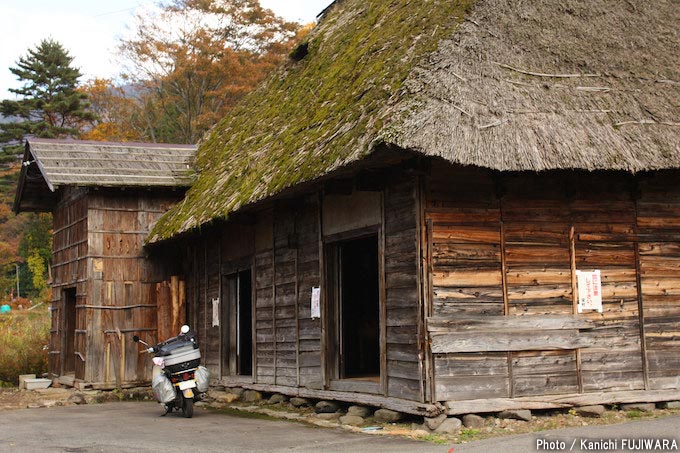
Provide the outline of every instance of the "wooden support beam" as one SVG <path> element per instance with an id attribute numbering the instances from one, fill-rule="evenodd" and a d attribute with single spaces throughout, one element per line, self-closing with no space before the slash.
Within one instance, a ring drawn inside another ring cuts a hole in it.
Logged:
<path id="1" fill-rule="evenodd" d="M 597 341 L 591 337 L 580 336 L 577 329 L 565 329 L 563 330 L 532 330 L 485 332 L 472 331 L 468 332 L 451 332 L 444 334 L 432 334 L 432 350 L 434 354 L 445 353 L 499 352 L 519 351 L 571 350 L 586 347 L 591 347 L 597 345 Z"/>
<path id="2" fill-rule="evenodd" d="M 474 331 L 475 333 L 484 332 L 514 331 L 521 330 L 554 330 L 591 329 L 596 327 L 592 320 L 572 315 L 527 315 L 505 316 L 479 316 L 431 317 L 427 319 L 428 330 L 434 334 L 442 334 L 454 331 L 459 332 Z"/>
<path id="3" fill-rule="evenodd" d="M 451 415 L 458 415 L 472 413 L 479 413 L 498 412 L 506 410 L 513 410 L 526 409 L 533 410 L 566 408 L 599 404 L 616 404 L 629 403 L 673 401 L 680 399 L 680 390 L 636 390 L 634 391 L 605 392 L 536 396 L 513 398 L 493 398 L 446 402 L 446 414 Z"/>
<path id="4" fill-rule="evenodd" d="M 425 403 L 395 398 L 374 394 L 367 394 L 348 392 L 325 390 L 317 390 L 306 388 L 299 388 L 276 385 L 256 384 L 244 384 L 240 386 L 245 389 L 250 389 L 270 393 L 279 393 L 290 396 L 318 399 L 333 400 L 359 404 L 383 408 L 410 414 L 431 417 L 444 413 L 445 409 L 442 405 Z"/>

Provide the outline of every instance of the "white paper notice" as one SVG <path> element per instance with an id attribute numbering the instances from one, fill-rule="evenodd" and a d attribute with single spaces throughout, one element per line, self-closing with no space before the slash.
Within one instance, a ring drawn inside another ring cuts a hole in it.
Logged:
<path id="1" fill-rule="evenodd" d="M 313 319 L 320 318 L 320 287 L 313 287 L 311 295 L 311 318 Z"/>
<path id="2" fill-rule="evenodd" d="M 602 300 L 602 291 L 600 270 L 596 270 L 589 272 L 577 271 L 578 291 L 578 312 L 581 313 L 585 310 L 595 310 L 601 313 L 603 311 Z"/>
<path id="3" fill-rule="evenodd" d="M 219 298 L 214 298 L 216 299 L 212 299 L 212 326 L 217 328 L 220 324 L 220 302 Z"/>

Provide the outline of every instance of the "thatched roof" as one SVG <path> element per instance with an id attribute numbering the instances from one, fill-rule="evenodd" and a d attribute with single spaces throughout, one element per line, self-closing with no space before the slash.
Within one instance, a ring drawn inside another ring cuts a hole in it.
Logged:
<path id="1" fill-rule="evenodd" d="M 192 163 L 197 148 L 192 145 L 172 145 L 141 143 L 120 143 L 85 141 L 41 139 L 29 139 L 26 144 L 24 158 L 14 205 L 14 211 L 18 212 L 22 211 L 49 210 L 54 200 L 54 192 L 62 186 L 95 187 L 188 187 L 191 183 L 193 174 Z"/>
<path id="2" fill-rule="evenodd" d="M 187 231 L 300 183 L 313 180 L 371 154 L 382 143 L 445 159 L 455 164 L 472 165 L 503 171 L 567 169 L 640 171 L 680 167 L 680 15 L 677 0 L 573 0 L 528 2 L 521 0 L 393 0 L 342 0 L 335 3 L 296 55 L 305 57 L 282 68 L 218 125 L 200 147 L 197 157 L 199 176 L 184 201 L 159 221 L 151 236 L 154 242 Z"/>

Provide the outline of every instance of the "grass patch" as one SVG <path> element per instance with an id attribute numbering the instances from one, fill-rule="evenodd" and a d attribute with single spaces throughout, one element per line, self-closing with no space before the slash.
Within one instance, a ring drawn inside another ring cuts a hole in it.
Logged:
<path id="1" fill-rule="evenodd" d="M 19 374 L 35 374 L 39 376 L 48 371 L 47 350 L 43 349 L 49 343 L 50 327 L 51 322 L 48 309 L 31 312 L 14 312 L 0 316 L 0 381 L 17 385 Z"/>
<path id="2" fill-rule="evenodd" d="M 427 434 L 429 435 L 420 436 L 416 439 L 429 442 L 439 445 L 441 445 L 449 443 L 449 440 L 439 435 L 435 434 Z"/>
<path id="3" fill-rule="evenodd" d="M 282 419 L 270 416 L 262 413 L 240 410 L 235 408 L 229 407 L 223 407 L 225 408 L 213 409 L 216 411 L 223 414 L 237 417 L 242 418 L 262 420 L 277 421 L 281 421 Z"/>
<path id="4" fill-rule="evenodd" d="M 626 417 L 630 419 L 639 419 L 641 418 L 643 414 L 642 411 L 641 411 L 634 409 L 632 410 L 626 411 Z"/>

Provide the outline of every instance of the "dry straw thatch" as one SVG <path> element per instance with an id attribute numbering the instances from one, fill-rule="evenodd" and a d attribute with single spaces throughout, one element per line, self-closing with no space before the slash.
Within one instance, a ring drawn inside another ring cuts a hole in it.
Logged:
<path id="1" fill-rule="evenodd" d="M 345 0 L 336 2 L 310 36 L 307 56 L 298 62 L 290 62 L 253 93 L 212 131 L 200 148 L 197 156 L 198 178 L 185 199 L 156 225 L 150 240 L 162 240 L 197 227 L 302 182 L 311 181 L 371 154 L 382 142 L 454 162 L 504 171 L 566 169 L 641 171 L 680 167 L 680 8 L 677 0 L 566 0 L 558 1 L 498 0 Z"/>

